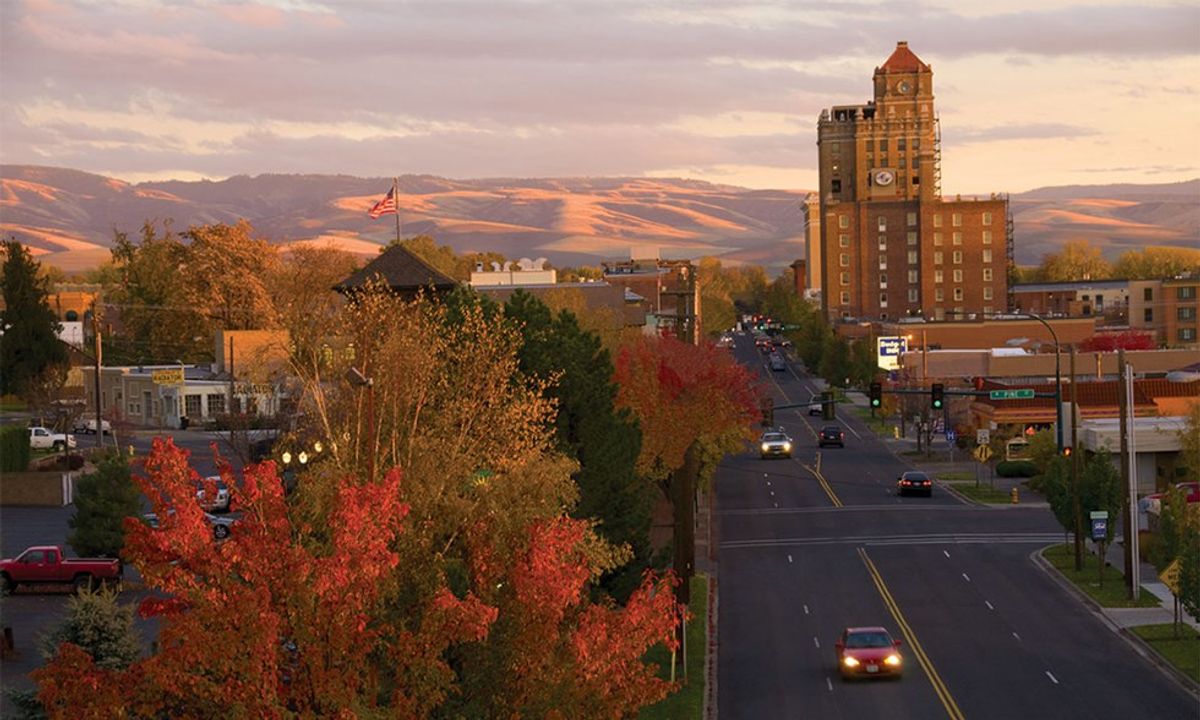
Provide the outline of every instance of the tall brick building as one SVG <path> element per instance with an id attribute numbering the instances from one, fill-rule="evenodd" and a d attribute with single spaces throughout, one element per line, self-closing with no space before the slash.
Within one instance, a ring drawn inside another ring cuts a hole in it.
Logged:
<path id="1" fill-rule="evenodd" d="M 931 69 L 901 41 L 888 60 L 874 71 L 874 99 L 863 105 L 836 106 L 822 111 L 818 127 L 820 214 L 806 213 L 809 229 L 820 238 L 820 266 L 823 308 L 831 320 L 846 318 L 897 319 L 907 317 L 945 318 L 949 312 L 972 313 L 1001 312 L 1007 308 L 1007 275 L 1011 260 L 1011 226 L 1006 195 L 980 199 L 942 198 L 940 190 L 940 131 L 934 104 Z"/>

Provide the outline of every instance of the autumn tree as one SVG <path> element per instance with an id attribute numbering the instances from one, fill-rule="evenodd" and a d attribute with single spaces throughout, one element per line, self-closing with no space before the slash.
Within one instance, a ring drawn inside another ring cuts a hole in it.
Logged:
<path id="1" fill-rule="evenodd" d="M 222 224 L 193 226 L 182 236 L 191 242 L 184 257 L 182 270 L 186 275 L 186 297 L 190 304 L 201 309 L 214 329 L 258 329 L 276 326 L 275 310 L 267 285 L 268 279 L 275 273 L 278 263 L 278 252 L 265 240 L 253 236 L 253 227 L 244 219 L 235 225 Z"/>
<path id="2" fill-rule="evenodd" d="M 0 244 L 3 260 L 2 290 L 4 305 L 0 317 L 0 394 L 17 394 L 34 400 L 43 384 L 63 373 L 68 360 L 66 347 L 57 336 L 60 324 L 48 300 L 50 289 L 47 279 L 40 274 L 40 266 L 21 242 L 11 239 Z"/>
<path id="3" fill-rule="evenodd" d="M 1096 335 L 1086 339 L 1077 345 L 1080 352 L 1114 352 L 1120 349 L 1129 350 L 1151 350 L 1157 348 L 1157 342 L 1151 334 L 1134 330 L 1128 330 L 1118 333 Z"/>
<path id="4" fill-rule="evenodd" d="M 344 298 L 331 289 L 357 269 L 357 262 L 353 255 L 332 245 L 316 246 L 299 244 L 292 246 L 276 266 L 267 283 L 280 327 L 288 332 L 292 362 L 310 368 L 319 365 L 327 342 L 342 330 L 337 324 Z"/>
<path id="5" fill-rule="evenodd" d="M 1163 279 L 1173 277 L 1181 273 L 1200 270 L 1200 250 L 1183 247 L 1150 246 L 1142 249 L 1125 251 L 1119 257 L 1113 269 L 1113 277 L 1127 279 Z"/>
<path id="6" fill-rule="evenodd" d="M 1112 276 L 1112 267 L 1104 258 L 1100 249 L 1092 245 L 1085 240 L 1080 239 L 1066 242 L 1058 253 L 1049 253 L 1043 256 L 1038 272 L 1040 280 L 1046 282 L 1093 280 L 1105 279 Z"/>

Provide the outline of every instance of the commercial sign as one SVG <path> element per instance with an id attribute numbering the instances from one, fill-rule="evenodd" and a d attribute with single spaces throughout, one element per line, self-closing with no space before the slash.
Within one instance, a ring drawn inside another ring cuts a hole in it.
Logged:
<path id="1" fill-rule="evenodd" d="M 877 365 L 882 369 L 891 371 L 899 368 L 899 358 L 907 349 L 908 338 L 899 336 L 877 337 Z"/>
<path id="2" fill-rule="evenodd" d="M 151 372 L 152 382 L 156 385 L 180 385 L 184 384 L 184 372 L 182 368 L 173 368 L 171 369 L 155 370 Z"/>
<path id="3" fill-rule="evenodd" d="M 1091 511 L 1089 515 L 1091 524 L 1091 536 L 1093 541 L 1104 541 L 1107 537 L 1107 529 L 1108 515 L 1107 511 Z"/>

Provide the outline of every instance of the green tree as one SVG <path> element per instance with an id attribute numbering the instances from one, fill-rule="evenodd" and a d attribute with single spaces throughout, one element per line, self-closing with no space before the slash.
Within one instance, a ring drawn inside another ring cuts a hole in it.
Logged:
<path id="1" fill-rule="evenodd" d="M 825 341 L 819 367 L 819 374 L 831 387 L 844 388 L 851 373 L 850 352 L 849 343 L 844 339 L 830 332 Z"/>
<path id="2" fill-rule="evenodd" d="M 1200 402 L 1195 402 L 1190 405 L 1186 420 L 1185 426 L 1179 433 L 1181 446 L 1180 453 L 1180 464 L 1185 468 L 1186 480 L 1196 481 L 1200 479 Z"/>
<path id="3" fill-rule="evenodd" d="M 1164 494 L 1160 507 L 1158 531 L 1150 551 L 1150 562 L 1160 573 L 1179 556 L 1189 529 L 1186 493 L 1183 489 L 1172 487 Z"/>
<path id="4" fill-rule="evenodd" d="M 1179 584 L 1180 588 L 1179 600 L 1185 611 L 1195 618 L 1200 619 L 1200 520 L 1194 513 L 1188 515 L 1188 520 L 1182 533 L 1178 557 L 1180 564 Z"/>
<path id="5" fill-rule="evenodd" d="M 0 244 L 4 255 L 3 276 L 3 292 L 4 308 L 0 313 L 0 393 L 25 396 L 37 392 L 46 377 L 68 362 L 66 347 L 57 337 L 61 326 L 48 301 L 49 285 L 29 251 L 14 238 Z"/>
<path id="6" fill-rule="evenodd" d="M 796 343 L 799 354 L 809 372 L 818 372 L 826 349 L 833 337 L 832 330 L 824 319 L 819 313 L 812 313 L 811 317 L 801 325 L 800 331 L 795 335 L 797 339 Z"/>
<path id="7" fill-rule="evenodd" d="M 1053 453 L 1047 461 L 1041 476 L 1041 489 L 1045 496 L 1057 521 L 1063 526 L 1065 533 L 1074 532 L 1074 496 L 1072 491 L 1070 473 L 1070 461 Z"/>
<path id="8" fill-rule="evenodd" d="M 518 355 L 522 373 L 552 381 L 545 392 L 558 403 L 555 426 L 559 449 L 580 463 L 575 479 L 579 489 L 579 503 L 571 513 L 573 517 L 598 519 L 597 532 L 616 546 L 625 545 L 632 550 L 634 561 L 622 567 L 606 584 L 622 599 L 637 586 L 644 569 L 651 564 L 649 534 L 653 498 L 649 485 L 638 477 L 635 468 L 641 445 L 641 434 L 629 410 L 615 408 L 617 388 L 613 380 L 614 365 L 595 334 L 582 330 L 573 315 L 565 310 L 553 315 L 547 306 L 529 293 L 518 290 L 505 305 L 505 315 L 518 324 L 524 341 Z"/>
<path id="9" fill-rule="evenodd" d="M 1029 445 L 1028 450 L 1029 459 L 1037 469 L 1039 474 L 1047 472 L 1055 458 L 1059 456 L 1055 432 L 1048 430 L 1043 430 L 1028 438 Z"/>
<path id="10" fill-rule="evenodd" d="M 1102 449 L 1089 456 L 1080 473 L 1080 493 L 1082 512 L 1087 513 L 1094 511 L 1107 511 L 1110 518 L 1119 517 L 1122 499 L 1122 486 L 1120 474 L 1113 462 L 1110 453 L 1106 450 Z M 1115 523 L 1109 522 L 1108 527 L 1108 539 L 1111 540 Z"/>
<path id="11" fill-rule="evenodd" d="M 1158 279 L 1169 278 L 1181 273 L 1200 269 L 1200 250 L 1190 248 L 1152 246 L 1137 250 L 1131 250 L 1121 253 L 1113 270 L 1114 277 L 1126 279 Z"/>
<path id="12" fill-rule="evenodd" d="M 95 472 L 83 475 L 77 486 L 74 498 L 75 511 L 69 522 L 68 542 L 78 555 L 85 557 L 120 557 L 125 538 L 123 526 L 124 518 L 138 515 L 141 507 L 139 492 L 132 481 L 130 469 L 123 455 L 114 451 L 102 458 Z"/>
<path id="13" fill-rule="evenodd" d="M 872 337 L 855 339 L 850 345 L 850 354 L 849 363 L 851 384 L 861 388 L 866 388 L 880 372 Z"/>
<path id="14" fill-rule="evenodd" d="M 1073 240 L 1067 242 L 1059 253 L 1049 253 L 1044 255 L 1038 273 L 1040 280 L 1046 282 L 1092 280 L 1104 279 L 1112 276 L 1112 267 L 1104 258 L 1100 249 L 1083 240 Z"/>

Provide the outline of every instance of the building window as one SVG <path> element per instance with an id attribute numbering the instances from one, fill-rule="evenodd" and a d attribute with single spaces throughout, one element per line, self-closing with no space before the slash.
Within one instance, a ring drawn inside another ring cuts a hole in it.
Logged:
<path id="1" fill-rule="evenodd" d="M 879 216 L 877 219 L 878 226 L 878 230 L 882 232 L 887 230 L 887 220 L 885 216 Z"/>
<path id="2" fill-rule="evenodd" d="M 991 231 L 982 231 L 982 243 L 986 245 L 992 244 L 992 235 Z"/>
<path id="3" fill-rule="evenodd" d="M 944 301 L 944 289 L 940 288 L 935 288 L 935 301 L 939 302 Z"/>
<path id="4" fill-rule="evenodd" d="M 902 169 L 906 169 L 907 165 L 906 161 L 904 157 L 900 157 L 898 161 L 898 168 Z"/>
<path id="5" fill-rule="evenodd" d="M 914 212 L 908 212 L 906 217 L 907 227 L 917 227 L 917 222 L 918 214 Z"/>
<path id="6" fill-rule="evenodd" d="M 1144 311 L 1144 323 L 1153 323 L 1153 308 L 1145 308 Z"/>
<path id="7" fill-rule="evenodd" d="M 985 286 L 983 289 L 983 300 L 993 300 L 993 288 L 989 286 Z"/>
<path id="8" fill-rule="evenodd" d="M 883 289 L 887 288 L 888 279 L 886 273 L 879 273 L 879 288 Z"/>
<path id="9" fill-rule="evenodd" d="M 1177 332 L 1177 337 L 1180 342 L 1186 342 L 1188 343 L 1195 342 L 1196 338 L 1196 328 L 1179 328 Z"/>
<path id="10" fill-rule="evenodd" d="M 934 271 L 934 282 L 939 284 L 944 282 L 944 271 L 939 269 Z"/>
<path id="11" fill-rule="evenodd" d="M 992 212 L 983 212 L 982 215 L 982 226 L 990 226 L 992 223 Z"/>
<path id="12" fill-rule="evenodd" d="M 1153 290 L 1150 286 L 1143 289 L 1143 300 L 1147 302 L 1153 301 Z"/>
<path id="13" fill-rule="evenodd" d="M 831 153 L 836 155 L 840 153 L 840 143 L 836 142 L 832 142 L 830 146 Z"/>
<path id="14" fill-rule="evenodd" d="M 207 408 L 209 417 L 225 413 L 225 396 L 222 394 L 209 394 L 207 397 Z"/>
<path id="15" fill-rule="evenodd" d="M 140 403 L 132 402 L 127 403 L 127 412 L 131 415 L 141 415 L 141 408 Z"/>
<path id="16" fill-rule="evenodd" d="M 954 288 L 954 301 L 962 301 L 963 297 L 963 289 L 958 287 Z"/>
<path id="17" fill-rule="evenodd" d="M 840 275 L 840 281 L 842 285 L 846 286 L 850 285 L 850 272 L 841 272 Z"/>
<path id="18" fill-rule="evenodd" d="M 888 298 L 887 293 L 880 293 L 880 307 L 887 307 L 887 302 Z"/>
<path id="19" fill-rule="evenodd" d="M 838 227 L 844 229 L 849 227 L 849 217 L 846 215 L 838 215 Z"/>
<path id="20" fill-rule="evenodd" d="M 841 253 L 839 259 L 840 266 L 844 267 L 848 267 L 850 264 L 850 258 L 849 254 L 845 253 Z"/>
<path id="21" fill-rule="evenodd" d="M 919 301 L 919 297 L 918 290 L 914 288 L 910 288 L 908 291 L 908 300 L 911 304 Z"/>
<path id="22" fill-rule="evenodd" d="M 878 236 L 878 246 L 881 251 L 886 249 L 886 239 L 887 241 L 886 235 L 882 234 Z"/>
<path id="23" fill-rule="evenodd" d="M 849 234 L 839 234 L 839 247 L 849 247 Z"/>
<path id="24" fill-rule="evenodd" d="M 882 152 L 887 152 L 889 148 L 888 147 L 888 138 L 883 138 L 879 140 L 879 150 Z"/>
<path id="25" fill-rule="evenodd" d="M 986 315 L 990 315 L 992 314 L 994 310 L 993 306 L 984 306 L 983 309 L 983 313 Z"/>
<path id="26" fill-rule="evenodd" d="M 1181 287 L 1177 288 L 1176 296 L 1178 300 L 1188 300 L 1196 298 L 1196 287 L 1192 286 L 1193 287 Z"/>
<path id="27" fill-rule="evenodd" d="M 988 282 L 992 281 L 993 277 L 993 272 L 992 268 L 983 268 L 983 281 Z"/>
<path id="28" fill-rule="evenodd" d="M 984 249 L 982 252 L 982 258 L 984 263 L 991 263 L 993 258 L 992 257 L 992 251 L 989 249 Z"/>
<path id="29" fill-rule="evenodd" d="M 917 232 L 913 231 L 909 231 L 906 235 L 907 244 L 911 246 L 917 245 L 918 241 L 918 236 Z"/>
<path id="30" fill-rule="evenodd" d="M 942 265 L 944 256 L 943 257 L 943 252 L 939 251 L 934 253 L 934 265 Z"/>
<path id="31" fill-rule="evenodd" d="M 933 232 L 933 243 L 935 246 L 939 246 L 943 245 L 943 234 L 939 232 Z"/>
<path id="32" fill-rule="evenodd" d="M 943 225 L 942 216 L 939 214 L 933 214 L 933 227 L 942 227 Z"/>
<path id="33" fill-rule="evenodd" d="M 1179 307 L 1177 310 L 1177 320 L 1182 321 L 1194 321 L 1196 318 L 1196 307 Z"/>
<path id="34" fill-rule="evenodd" d="M 840 293 L 840 303 L 843 305 L 850 305 L 850 293 L 844 291 Z"/>
<path id="35" fill-rule="evenodd" d="M 952 225 L 955 227 L 961 227 L 962 223 L 962 213 L 952 213 Z"/>
<path id="36" fill-rule="evenodd" d="M 835 178 L 831 180 L 831 193 L 841 193 L 842 189 L 840 179 Z M 837 167 L 835 164 L 832 170 L 837 171 Z"/>
<path id="37" fill-rule="evenodd" d="M 201 417 L 202 413 L 201 407 L 202 396 L 198 394 L 187 394 L 185 397 L 185 415 L 190 418 L 197 419 Z"/>
<path id="38" fill-rule="evenodd" d="M 900 151 L 905 151 L 907 148 L 906 138 L 901 137 L 897 139 L 897 149 Z"/>
<path id="39" fill-rule="evenodd" d="M 887 268 L 887 256 L 879 256 L 879 269 L 883 270 Z"/>
<path id="40" fill-rule="evenodd" d="M 952 233 L 952 241 L 953 245 L 963 245 L 963 235 L 961 231 L 956 231 Z"/>
<path id="41" fill-rule="evenodd" d="M 953 264 L 962 264 L 962 251 L 954 251 L 953 256 Z"/>
<path id="42" fill-rule="evenodd" d="M 908 270 L 908 284 L 916 284 L 918 281 L 918 272 L 915 270 Z"/>
<path id="43" fill-rule="evenodd" d="M 907 256 L 908 264 L 913 265 L 918 263 L 918 251 L 908 251 Z"/>
<path id="44" fill-rule="evenodd" d="M 960 269 L 954 269 L 953 272 L 953 281 L 957 283 L 961 283 L 963 278 L 963 271 Z"/>

